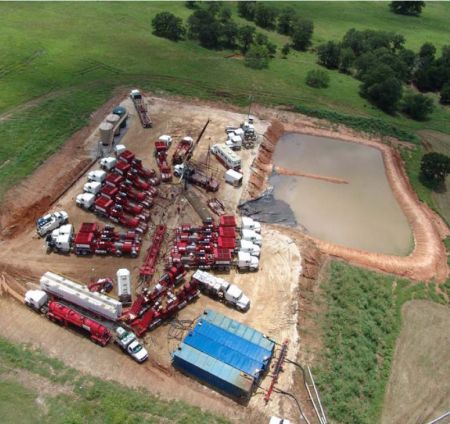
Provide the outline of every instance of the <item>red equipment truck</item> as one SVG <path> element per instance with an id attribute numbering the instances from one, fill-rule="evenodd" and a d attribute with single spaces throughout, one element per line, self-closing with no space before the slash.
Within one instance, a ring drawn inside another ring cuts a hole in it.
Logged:
<path id="1" fill-rule="evenodd" d="M 126 178 L 131 169 L 131 165 L 123 161 L 118 161 L 115 166 L 111 170 L 116 173 Z"/>
<path id="2" fill-rule="evenodd" d="M 186 158 L 186 157 L 191 150 L 193 145 L 193 139 L 190 137 L 184 137 L 178 144 L 172 158 L 172 161 L 173 165 L 181 164 Z"/>
<path id="3" fill-rule="evenodd" d="M 131 215 L 136 217 L 142 221 L 148 222 L 150 218 L 150 214 L 148 210 L 144 210 L 144 206 L 136 204 L 130 201 L 127 197 L 126 193 L 119 193 L 114 200 L 116 204 L 122 206 L 123 210 Z"/>
<path id="4" fill-rule="evenodd" d="M 151 185 L 147 182 L 140 178 L 137 173 L 134 169 L 131 169 L 127 176 L 127 180 L 131 182 L 135 188 L 141 191 L 146 191 L 150 189 Z"/>
<path id="5" fill-rule="evenodd" d="M 94 206 L 94 213 L 107 218 L 114 222 L 124 226 L 124 227 L 135 228 L 137 232 L 144 233 L 148 230 L 148 226 L 146 223 L 139 219 L 135 217 L 129 217 L 124 214 L 123 209 L 120 205 L 116 205 L 113 200 L 107 198 L 103 196 L 99 196 L 95 201 Z"/>
<path id="6" fill-rule="evenodd" d="M 118 186 L 122 183 L 124 182 L 125 178 L 122 176 L 114 172 L 109 172 L 106 177 L 105 182 L 106 185 L 109 185 L 114 187 Z"/>
<path id="7" fill-rule="evenodd" d="M 172 179 L 172 172 L 171 168 L 168 164 L 167 159 L 167 152 L 168 148 L 166 143 L 162 141 L 155 141 L 155 155 L 156 161 L 161 173 L 161 178 L 163 182 L 170 182 Z"/>
<path id="8" fill-rule="evenodd" d="M 66 326 L 71 325 L 81 330 L 83 330 L 89 333 L 91 340 L 99 344 L 104 347 L 109 343 L 112 337 L 111 333 L 106 327 L 71 308 L 59 302 L 51 300 L 48 304 L 48 308 L 47 317 L 52 321 L 57 322 Z"/>

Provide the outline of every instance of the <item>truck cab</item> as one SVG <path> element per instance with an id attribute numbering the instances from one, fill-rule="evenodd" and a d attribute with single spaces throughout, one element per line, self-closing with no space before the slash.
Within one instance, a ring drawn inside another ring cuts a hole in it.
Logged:
<path id="1" fill-rule="evenodd" d="M 106 172 L 102 170 L 95 170 L 90 172 L 89 172 L 87 176 L 88 182 L 93 182 L 93 181 L 102 183 L 105 180 L 106 176 Z"/>
<path id="2" fill-rule="evenodd" d="M 260 233 L 261 231 L 261 224 L 257 221 L 254 220 L 250 217 L 242 217 L 241 220 L 243 229 L 247 229 L 255 231 L 256 233 Z"/>
<path id="3" fill-rule="evenodd" d="M 48 296 L 45 291 L 41 290 L 29 290 L 25 293 L 24 302 L 25 304 L 31 308 L 37 311 L 41 311 L 41 309 L 47 305 L 49 299 Z"/>
<path id="4" fill-rule="evenodd" d="M 76 205 L 87 210 L 91 209 L 93 207 L 95 200 L 95 195 L 91 193 L 83 193 L 76 196 Z"/>
<path id="5" fill-rule="evenodd" d="M 91 182 L 85 183 L 83 188 L 84 192 L 93 194 L 95 195 L 99 193 L 101 189 L 102 184 L 100 182 L 95 181 Z"/>
<path id="6" fill-rule="evenodd" d="M 139 343 L 136 336 L 133 332 L 125 330 L 123 327 L 118 327 L 116 330 L 116 342 L 123 351 L 127 353 L 135 360 L 140 363 L 144 362 L 148 357 L 148 353 L 146 349 Z"/>
<path id="7" fill-rule="evenodd" d="M 259 257 L 261 252 L 261 248 L 257 245 L 250 241 L 246 240 L 241 240 L 240 243 L 240 250 L 246 252 L 250 253 L 253 256 Z"/>
<path id="8" fill-rule="evenodd" d="M 158 141 L 165 143 L 166 149 L 169 149 L 172 143 L 172 137 L 169 135 L 161 135 L 158 139 Z"/>
<path id="9" fill-rule="evenodd" d="M 262 244 L 262 238 L 260 234 L 258 234 L 253 230 L 247 229 L 243 229 L 242 232 L 242 239 L 250 241 L 259 246 L 263 245 Z"/>
<path id="10" fill-rule="evenodd" d="M 257 271 L 259 267 L 259 259 L 256 257 L 247 252 L 239 251 L 238 254 L 237 266 L 240 271 Z"/>
<path id="11" fill-rule="evenodd" d="M 225 292 L 224 297 L 226 301 L 234 306 L 241 311 L 247 311 L 250 306 L 250 301 L 248 297 L 244 294 L 240 288 L 233 284 L 231 284 Z"/>
<path id="12" fill-rule="evenodd" d="M 54 212 L 55 213 L 48 214 L 40 218 L 36 222 L 36 228 L 38 235 L 42 237 L 51 231 L 67 223 L 68 221 L 68 213 L 64 211 Z"/>
<path id="13" fill-rule="evenodd" d="M 101 168 L 108 171 L 112 169 L 116 165 L 117 161 L 117 159 L 113 157 L 105 157 L 107 158 L 103 158 L 100 160 L 100 164 Z M 105 177 L 106 179 L 106 176 Z"/>

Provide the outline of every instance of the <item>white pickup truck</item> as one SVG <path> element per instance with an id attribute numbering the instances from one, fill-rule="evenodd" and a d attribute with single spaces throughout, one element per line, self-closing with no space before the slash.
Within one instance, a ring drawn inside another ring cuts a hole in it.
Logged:
<path id="1" fill-rule="evenodd" d="M 133 332 L 125 330 L 123 327 L 118 327 L 116 330 L 116 337 L 115 341 L 123 351 L 127 353 L 134 359 L 138 362 L 141 363 L 148 359 L 148 353 L 146 349 L 140 344 L 136 336 Z"/>
<path id="2" fill-rule="evenodd" d="M 69 218 L 67 212 L 63 211 L 51 213 L 39 218 L 36 222 L 36 228 L 38 235 L 42 237 L 44 236 L 53 230 L 59 227 L 68 223 Z"/>

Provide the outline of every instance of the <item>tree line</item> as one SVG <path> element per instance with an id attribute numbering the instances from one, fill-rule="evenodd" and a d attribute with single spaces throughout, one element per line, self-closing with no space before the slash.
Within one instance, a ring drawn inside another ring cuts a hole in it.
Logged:
<path id="1" fill-rule="evenodd" d="M 383 31 L 350 29 L 344 36 L 341 41 L 329 41 L 317 46 L 318 63 L 329 69 L 335 69 L 353 76 L 361 81 L 360 90 L 361 95 L 386 112 L 392 113 L 399 109 L 414 119 L 424 120 L 433 109 L 433 103 L 431 98 L 410 92 L 403 96 L 403 84 L 410 84 L 416 87 L 420 92 L 440 92 L 440 103 L 445 104 L 450 104 L 450 46 L 444 46 L 440 57 L 436 58 L 436 47 L 430 43 L 424 43 L 418 53 L 404 47 L 405 39 L 401 34 Z"/>

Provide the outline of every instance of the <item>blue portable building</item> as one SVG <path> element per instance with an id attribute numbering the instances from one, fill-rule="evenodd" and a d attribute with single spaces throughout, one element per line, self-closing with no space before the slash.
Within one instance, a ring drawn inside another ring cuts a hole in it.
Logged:
<path id="1" fill-rule="evenodd" d="M 214 340 L 219 343 L 231 349 L 235 349 L 237 350 L 246 356 L 256 361 L 261 362 L 263 369 L 265 369 L 272 356 L 272 352 L 269 351 L 242 338 L 210 323 L 201 319 L 200 319 L 195 327 L 193 331 Z"/>
<path id="2" fill-rule="evenodd" d="M 264 364 L 249 357 L 240 352 L 238 345 L 232 348 L 225 346 L 216 341 L 197 332 L 191 330 L 185 338 L 183 342 L 188 345 L 206 354 L 231 366 L 250 375 L 255 378 L 259 378 L 259 376 L 263 370 Z"/>
<path id="3" fill-rule="evenodd" d="M 211 309 L 206 309 L 202 316 L 203 320 L 212 323 L 212 324 L 238 336 L 252 343 L 256 344 L 269 351 L 273 352 L 275 346 L 274 342 L 269 339 L 262 333 L 246 325 L 232 319 L 218 312 Z"/>
<path id="4" fill-rule="evenodd" d="M 235 398 L 248 398 L 252 392 L 255 380 L 250 376 L 182 342 L 179 347 L 173 354 L 173 365 L 185 372 L 199 379 L 222 392 Z"/>
<path id="5" fill-rule="evenodd" d="M 178 348 L 172 355 L 172 362 L 175 367 L 226 394 L 234 398 L 242 398 L 247 399 L 258 384 L 272 357 L 274 349 L 274 343 L 269 340 L 261 333 L 247 326 L 240 327 L 237 322 L 208 309 L 197 322 L 195 327 L 188 334 Z"/>

